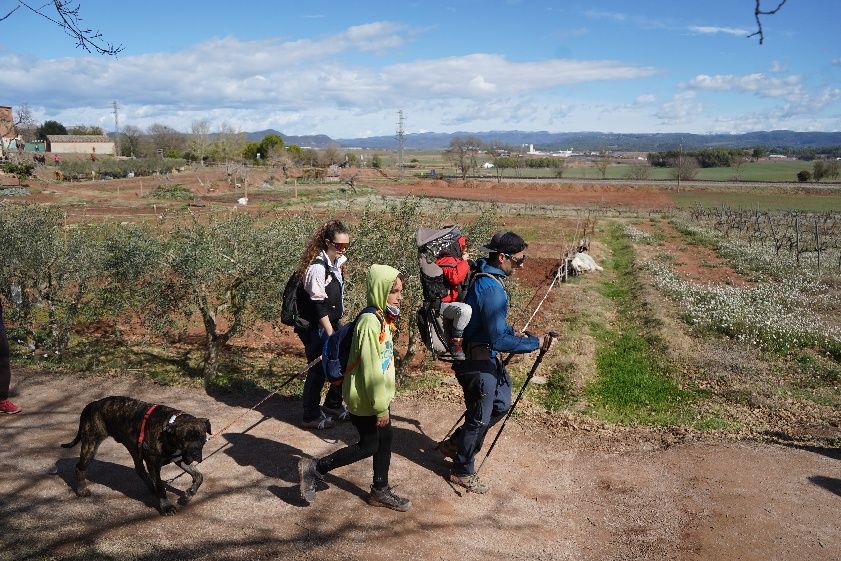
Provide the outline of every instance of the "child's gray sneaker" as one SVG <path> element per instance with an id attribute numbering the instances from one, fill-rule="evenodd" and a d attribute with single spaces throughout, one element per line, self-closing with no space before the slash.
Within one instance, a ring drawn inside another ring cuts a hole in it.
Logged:
<path id="1" fill-rule="evenodd" d="M 316 482 L 324 477 L 317 471 L 315 459 L 303 457 L 299 461 L 298 465 L 300 478 L 299 483 L 301 498 L 310 506 L 315 500 L 316 488 Z"/>
<path id="2" fill-rule="evenodd" d="M 374 506 L 383 506 L 394 510 L 403 512 L 408 511 L 411 507 L 411 501 L 407 498 L 396 495 L 391 487 L 386 487 L 383 489 L 377 489 L 372 486 L 371 491 L 367 497 L 367 502 Z"/>

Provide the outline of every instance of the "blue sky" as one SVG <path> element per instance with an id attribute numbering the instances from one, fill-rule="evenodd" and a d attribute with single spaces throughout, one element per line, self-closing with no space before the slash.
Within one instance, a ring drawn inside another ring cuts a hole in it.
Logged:
<path id="1" fill-rule="evenodd" d="M 0 23 L 0 105 L 28 104 L 38 120 L 56 119 L 66 124 L 98 124 L 113 131 L 112 100 L 121 106 L 121 123 L 144 128 L 157 122 L 188 132 L 194 120 L 207 119 L 215 129 L 225 124 L 248 132 L 272 127 L 286 134 L 327 134 L 337 139 L 394 134 L 398 110 L 404 110 L 407 132 L 518 130 L 633 132 L 740 132 L 777 129 L 841 131 L 841 41 L 837 40 L 841 2 L 834 0 L 791 0 L 774 16 L 764 17 L 765 45 L 744 37 L 756 30 L 752 0 L 591 1 L 587 2 L 452 0 L 445 2 L 320 1 L 292 2 L 269 1 L 127 2 L 80 0 L 85 25 L 100 30 L 106 40 L 126 46 L 117 58 L 84 53 L 58 28 L 22 8 Z M 0 0 L 0 18 L 18 2 Z M 774 7 L 777 0 L 763 0 L 764 7 Z"/>

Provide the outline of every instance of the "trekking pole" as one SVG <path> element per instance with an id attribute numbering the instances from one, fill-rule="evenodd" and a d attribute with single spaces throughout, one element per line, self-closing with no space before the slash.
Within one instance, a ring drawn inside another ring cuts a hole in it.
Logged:
<path id="1" fill-rule="evenodd" d="M 499 439 L 505 427 L 505 425 L 513 413 L 524 392 L 530 381 L 536 372 L 553 340 L 558 337 L 558 333 L 552 331 L 548 333 L 549 339 L 549 344 L 544 346 L 540 351 L 515 400 L 506 415 L 500 428 L 490 446 L 484 458 L 476 471 L 477 475 L 487 460 Z"/>
<path id="2" fill-rule="evenodd" d="M 445 442 L 451 435 L 466 416 L 466 411 L 461 414 L 461 415 L 451 428 L 441 440 L 436 444 L 434 448 L 437 449 L 440 447 L 441 443 Z"/>

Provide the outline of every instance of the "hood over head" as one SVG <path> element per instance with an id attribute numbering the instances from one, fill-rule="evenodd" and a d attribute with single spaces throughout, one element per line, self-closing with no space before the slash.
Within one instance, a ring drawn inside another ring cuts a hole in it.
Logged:
<path id="1" fill-rule="evenodd" d="M 397 269 L 387 265 L 375 264 L 370 267 L 366 278 L 367 296 L 367 305 L 376 307 L 381 310 L 385 310 L 388 295 L 396 279 L 400 273 Z"/>

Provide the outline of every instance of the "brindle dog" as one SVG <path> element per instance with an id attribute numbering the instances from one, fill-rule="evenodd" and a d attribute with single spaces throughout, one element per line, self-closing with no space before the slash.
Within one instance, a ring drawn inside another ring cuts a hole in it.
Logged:
<path id="1" fill-rule="evenodd" d="M 76 467 L 76 494 L 81 497 L 90 495 L 86 481 L 86 471 L 102 441 L 109 436 L 125 446 L 133 458 L 136 471 L 159 499 L 159 508 L 162 515 L 173 515 L 177 509 L 167 498 L 166 490 L 160 474 L 162 466 L 173 462 L 192 476 L 192 486 L 187 490 L 185 500 L 189 500 L 197 491 L 203 480 L 202 474 L 189 464 L 202 461 L 202 451 L 207 438 L 205 434 L 212 434 L 209 419 L 199 418 L 159 404 L 149 413 L 152 404 L 126 397 L 112 396 L 89 403 L 81 414 L 78 432 L 74 440 L 61 446 L 70 449 L 81 441 L 82 445 L 79 462 Z M 140 444 L 141 426 L 144 434 Z"/>

